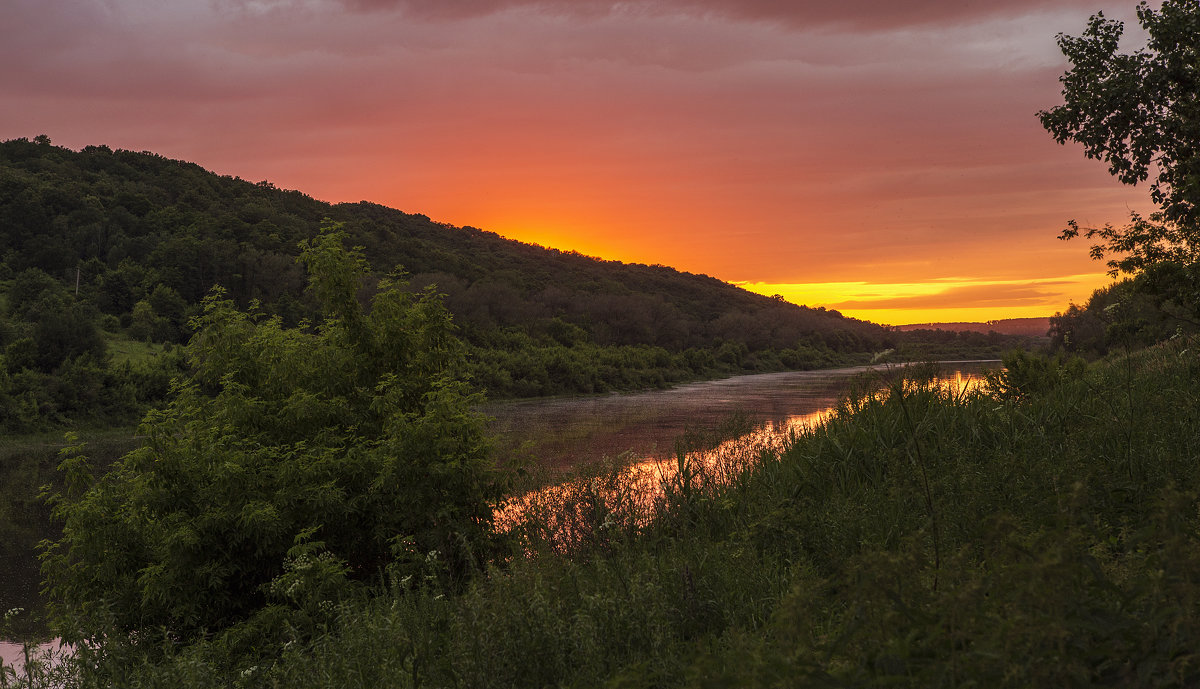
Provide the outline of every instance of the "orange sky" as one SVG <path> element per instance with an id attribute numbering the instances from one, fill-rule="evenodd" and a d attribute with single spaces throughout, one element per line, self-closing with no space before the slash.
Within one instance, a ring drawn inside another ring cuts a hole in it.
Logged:
<path id="1" fill-rule="evenodd" d="M 1070 0 L 776 2 L 772 0 L 654 0 L 618 3 L 591 0 L 216 0 L 7 0 L 0 40 L 0 139 L 47 133 L 56 144 L 149 150 L 253 181 L 265 179 L 328 201 L 371 200 L 448 223 L 486 228 L 512 238 L 613 259 L 665 264 L 887 324 L 1052 315 L 1108 281 L 1100 264 L 1088 260 L 1086 244 L 1055 239 L 1068 218 L 1086 224 L 1121 223 L 1131 209 L 1146 209 L 1146 190 L 1122 187 L 1076 146 L 1058 147 L 1038 125 L 1034 112 L 1059 103 L 1057 78 L 1066 67 L 1054 43 L 1055 32 L 1079 34 L 1093 11 L 1131 20 L 1134 1 Z"/>

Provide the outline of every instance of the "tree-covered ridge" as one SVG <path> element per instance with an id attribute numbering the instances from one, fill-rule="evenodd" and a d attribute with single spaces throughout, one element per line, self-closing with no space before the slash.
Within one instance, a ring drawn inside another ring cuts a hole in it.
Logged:
<path id="1" fill-rule="evenodd" d="M 527 326 L 537 336 L 570 338 L 573 331 L 554 319 L 576 326 L 599 345 L 650 344 L 673 349 L 710 345 L 716 339 L 744 342 L 751 350 L 793 345 L 799 335 L 820 332 L 832 347 L 861 349 L 877 345 L 883 334 L 880 327 L 819 309 L 799 307 L 741 290 L 721 281 L 668 268 L 607 261 L 508 240 L 476 228 L 457 228 L 367 202 L 331 205 L 296 192 L 209 173 L 196 165 L 149 154 L 90 146 L 78 152 L 20 139 L 0 143 L 0 224 L 6 240 L 5 262 L 12 273 L 35 267 L 72 284 L 78 267 L 83 281 L 97 288 L 97 303 L 105 313 L 126 314 L 159 283 L 177 292 L 189 304 L 197 304 L 214 284 L 221 284 L 239 305 L 256 298 L 273 311 L 292 316 L 304 275 L 294 260 L 298 241 L 313 235 L 324 216 L 340 222 L 378 272 L 402 264 L 417 285 L 436 283 L 466 335 L 476 339 L 495 327 Z M 769 315 L 770 328 L 755 324 Z"/>

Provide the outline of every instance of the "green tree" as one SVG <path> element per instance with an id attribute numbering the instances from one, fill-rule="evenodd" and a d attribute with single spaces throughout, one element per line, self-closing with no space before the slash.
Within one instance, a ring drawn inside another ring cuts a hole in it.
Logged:
<path id="1" fill-rule="evenodd" d="M 131 314 L 128 333 L 131 338 L 142 341 L 150 341 L 160 324 L 160 319 L 156 315 L 152 306 L 147 300 L 141 300 L 134 305 Z"/>
<path id="2" fill-rule="evenodd" d="M 36 320 L 34 313 L 39 307 L 39 303 L 48 300 L 66 300 L 67 293 L 60 283 L 40 269 L 30 268 L 16 275 L 7 293 L 7 308 L 9 316 L 21 320 Z"/>
<path id="3" fill-rule="evenodd" d="M 470 408 L 477 400 L 460 376 L 463 354 L 448 314 L 432 290 L 413 295 L 396 279 L 381 280 L 366 309 L 357 298 L 368 271 L 360 252 L 343 248 L 344 234 L 334 224 L 300 247 L 312 290 L 325 312 L 317 327 L 284 328 L 279 319 L 241 311 L 217 289 L 207 299 L 186 352 L 193 374 L 174 384 L 174 400 L 164 409 L 148 413 L 142 428 L 149 439 L 94 484 L 80 483 L 51 498 L 64 533 L 44 554 L 44 570 L 64 636 L 89 648 L 131 639 L 144 649 L 158 633 L 177 641 L 260 621 L 298 610 L 312 613 L 352 582 L 378 582 L 384 573 L 434 573 L 451 582 L 467 574 L 489 554 L 493 508 L 503 488 L 487 456 L 482 421 Z M 69 477 L 86 476 L 86 460 L 76 455 L 63 463 Z"/>
<path id="4" fill-rule="evenodd" d="M 1151 179 L 1149 196 L 1160 209 L 1146 218 L 1134 212 L 1128 225 L 1084 229 L 1085 236 L 1098 242 L 1091 249 L 1095 259 L 1107 258 L 1111 273 L 1147 274 L 1146 285 L 1164 298 L 1200 316 L 1200 5 L 1193 0 L 1165 0 L 1157 11 L 1144 1 L 1137 8 L 1137 18 L 1149 37 L 1146 46 L 1130 54 L 1118 51 L 1124 24 L 1096 14 L 1081 37 L 1058 35 L 1058 44 L 1072 66 L 1062 77 L 1064 104 L 1038 113 L 1042 124 L 1061 144 L 1071 140 L 1083 145 L 1087 157 L 1105 160 L 1111 173 L 1124 183 L 1134 185 Z M 1068 239 L 1079 235 L 1082 229 L 1072 220 L 1060 238 Z"/>
<path id="5" fill-rule="evenodd" d="M 80 304 L 72 304 L 66 299 L 48 299 L 40 304 L 32 330 L 32 335 L 37 347 L 36 365 L 39 370 L 51 372 L 64 362 L 79 356 L 90 355 L 96 362 L 105 360 L 107 347 L 95 324 L 95 314 L 88 306 Z"/>

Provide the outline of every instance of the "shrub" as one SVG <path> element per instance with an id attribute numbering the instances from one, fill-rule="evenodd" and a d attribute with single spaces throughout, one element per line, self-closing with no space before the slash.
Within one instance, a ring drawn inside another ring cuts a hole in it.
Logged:
<path id="1" fill-rule="evenodd" d="M 61 540 L 46 547 L 43 567 L 64 638 L 84 649 L 152 651 L 159 642 L 185 643 L 225 629 L 228 643 L 270 646 L 269 633 L 308 625 L 357 582 L 380 581 L 386 569 L 427 568 L 432 558 L 444 583 L 467 575 L 491 548 L 491 511 L 501 487 L 488 461 L 481 420 L 469 407 L 477 400 L 458 376 L 463 353 L 447 313 L 433 292 L 411 295 L 399 281 L 383 280 L 366 310 L 356 296 L 368 269 L 360 253 L 342 248 L 343 234 L 334 225 L 301 246 L 312 289 L 325 311 L 319 327 L 284 328 L 279 320 L 240 311 L 216 289 L 207 299 L 186 352 L 193 374 L 174 383 L 174 399 L 166 408 L 150 412 L 143 422 L 144 446 L 127 454 L 99 481 L 89 485 L 86 459 L 72 452 L 60 467 L 69 474 L 64 491 L 50 498 L 64 527 Z"/>

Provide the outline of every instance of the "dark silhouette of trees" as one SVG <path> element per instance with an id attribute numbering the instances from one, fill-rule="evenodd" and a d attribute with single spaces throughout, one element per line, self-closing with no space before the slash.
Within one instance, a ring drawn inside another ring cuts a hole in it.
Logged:
<path id="1" fill-rule="evenodd" d="M 1150 197 L 1159 209 L 1147 217 L 1134 213 L 1128 225 L 1082 228 L 1073 220 L 1060 237 L 1068 239 L 1082 234 L 1096 242 L 1090 251 L 1097 260 L 1107 258 L 1111 274 L 1145 275 L 1139 286 L 1157 292 L 1164 304 L 1200 319 L 1200 5 L 1193 0 L 1165 0 L 1157 10 L 1144 1 L 1137 8 L 1138 21 L 1148 34 L 1147 46 L 1132 53 L 1120 53 L 1118 46 L 1124 28 L 1121 22 L 1107 19 L 1101 13 L 1092 17 L 1082 37 L 1058 35 L 1058 44 L 1072 66 L 1062 77 L 1064 104 L 1039 113 L 1041 124 L 1061 143 L 1072 141 L 1083 145 L 1086 156 L 1106 161 L 1112 174 L 1123 183 L 1133 185 L 1149 180 Z"/>

